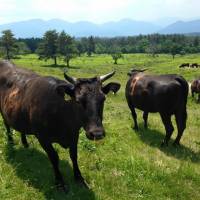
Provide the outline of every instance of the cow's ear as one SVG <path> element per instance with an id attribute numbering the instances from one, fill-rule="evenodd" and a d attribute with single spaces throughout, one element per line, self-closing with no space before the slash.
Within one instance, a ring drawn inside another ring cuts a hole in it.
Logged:
<path id="1" fill-rule="evenodd" d="M 74 96 L 74 85 L 72 84 L 60 84 L 56 86 L 56 90 L 58 94 L 64 97 L 65 95 L 66 94 L 67 94 L 72 97 Z"/>
<path id="2" fill-rule="evenodd" d="M 119 87 L 118 90 L 120 87 L 121 86 L 117 83 L 111 82 L 107 84 L 103 86 L 102 85 L 102 90 L 104 94 L 108 94 L 110 91 L 114 91 L 111 89 L 114 88 Z"/>

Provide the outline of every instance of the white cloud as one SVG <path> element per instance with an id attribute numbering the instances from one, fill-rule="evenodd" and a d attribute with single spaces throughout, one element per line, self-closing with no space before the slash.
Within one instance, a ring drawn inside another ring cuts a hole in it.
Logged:
<path id="1" fill-rule="evenodd" d="M 200 17 L 199 10 L 200 5 L 200 1 L 196 0 L 0 0 L 0 23 L 7 22 L 38 18 L 46 19 L 59 18 L 64 19 L 70 21 L 74 21 L 87 20 L 95 22 L 103 22 L 113 20 L 118 20 L 124 18 L 130 18 L 140 20 L 146 20 L 150 21 L 155 19 L 167 17 L 184 18 L 182 19 Z"/>

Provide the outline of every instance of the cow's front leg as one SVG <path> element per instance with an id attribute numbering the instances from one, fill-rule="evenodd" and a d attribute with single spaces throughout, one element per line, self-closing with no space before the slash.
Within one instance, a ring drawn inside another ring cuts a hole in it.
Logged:
<path id="1" fill-rule="evenodd" d="M 6 128 L 6 136 L 7 134 L 8 143 L 13 145 L 14 143 L 11 130 L 10 131 L 10 127 L 4 119 L 4 124 Z"/>
<path id="2" fill-rule="evenodd" d="M 27 141 L 25 133 L 21 133 L 21 141 L 24 147 L 27 148 L 29 147 L 29 145 Z"/>
<path id="3" fill-rule="evenodd" d="M 68 191 L 68 189 L 64 183 L 64 181 L 59 169 L 59 158 L 57 153 L 54 149 L 51 143 L 50 143 L 44 139 L 38 138 L 39 141 L 43 149 L 44 149 L 48 156 L 50 160 L 54 170 L 55 178 L 55 183 L 57 187 L 62 189 L 63 191 L 67 193 Z"/>
<path id="4" fill-rule="evenodd" d="M 83 177 L 82 176 L 78 166 L 77 157 L 77 142 L 75 142 L 75 143 L 71 145 L 69 150 L 70 152 L 70 157 L 72 161 L 73 165 L 73 169 L 75 181 L 79 184 L 87 188 L 88 188 L 87 184 L 85 182 Z"/>

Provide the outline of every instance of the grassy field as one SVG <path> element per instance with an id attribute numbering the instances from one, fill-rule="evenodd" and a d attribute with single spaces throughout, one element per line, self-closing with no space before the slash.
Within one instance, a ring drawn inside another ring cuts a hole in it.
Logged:
<path id="1" fill-rule="evenodd" d="M 200 63 L 200 56 L 199 54 L 176 57 L 174 61 L 170 55 L 161 55 L 155 58 L 142 54 L 136 54 L 132 55 L 125 55 L 123 60 L 120 60 L 118 65 L 114 65 L 110 56 L 104 55 L 95 55 L 91 57 L 83 57 L 72 60 L 69 74 L 78 77 L 90 77 L 106 73 L 116 69 L 116 74 L 111 80 L 120 82 L 122 86 L 119 92 L 116 96 L 109 94 L 105 103 L 104 112 L 104 125 L 107 133 L 105 139 L 96 143 L 87 140 L 83 131 L 81 131 L 78 150 L 79 156 L 79 164 L 82 174 L 85 178 L 91 189 L 87 190 L 79 187 L 75 184 L 73 178 L 72 165 L 70 160 L 68 151 L 56 144 L 54 145 L 58 152 L 60 157 L 60 167 L 66 181 L 70 186 L 70 191 L 67 195 L 59 191 L 54 188 L 54 178 L 52 169 L 47 157 L 36 139 L 32 136 L 27 137 L 30 144 L 30 149 L 24 149 L 20 142 L 18 133 L 14 132 L 15 145 L 13 149 L 8 146 L 5 134 L 5 129 L 0 118 L 0 199 L 5 200 L 59 200 L 63 199 L 74 200 L 120 200 L 137 199 L 160 200 L 200 200 L 200 105 L 188 95 L 188 116 L 187 127 L 182 138 L 180 148 L 173 148 L 172 143 L 177 133 L 176 127 L 172 138 L 168 147 L 160 148 L 160 144 L 165 134 L 164 127 L 158 114 L 150 114 L 149 119 L 149 130 L 144 130 L 141 111 L 137 111 L 140 131 L 136 132 L 132 129 L 132 118 L 125 99 L 124 92 L 126 82 L 128 78 L 126 74 L 132 68 L 148 68 L 148 73 L 154 73 L 158 74 L 173 73 L 181 74 L 189 81 L 200 75 L 200 69 L 179 69 L 179 65 L 184 62 L 195 63 Z M 35 55 L 24 56 L 20 59 L 13 60 L 13 62 L 19 66 L 31 69 L 43 75 L 51 75 L 63 79 L 62 70 L 64 63 L 59 62 L 60 66 L 56 67 L 51 66 L 51 61 L 45 62 L 39 61 Z M 175 125 L 173 117 L 173 124 Z"/>

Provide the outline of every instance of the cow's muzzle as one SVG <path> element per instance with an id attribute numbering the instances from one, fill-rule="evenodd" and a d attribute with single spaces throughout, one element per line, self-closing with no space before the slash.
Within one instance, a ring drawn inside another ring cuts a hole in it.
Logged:
<path id="1" fill-rule="evenodd" d="M 105 136 L 105 132 L 103 128 L 99 128 L 95 129 L 92 129 L 88 131 L 86 131 L 86 135 L 88 139 L 93 140 L 99 140 L 104 138 Z"/>

